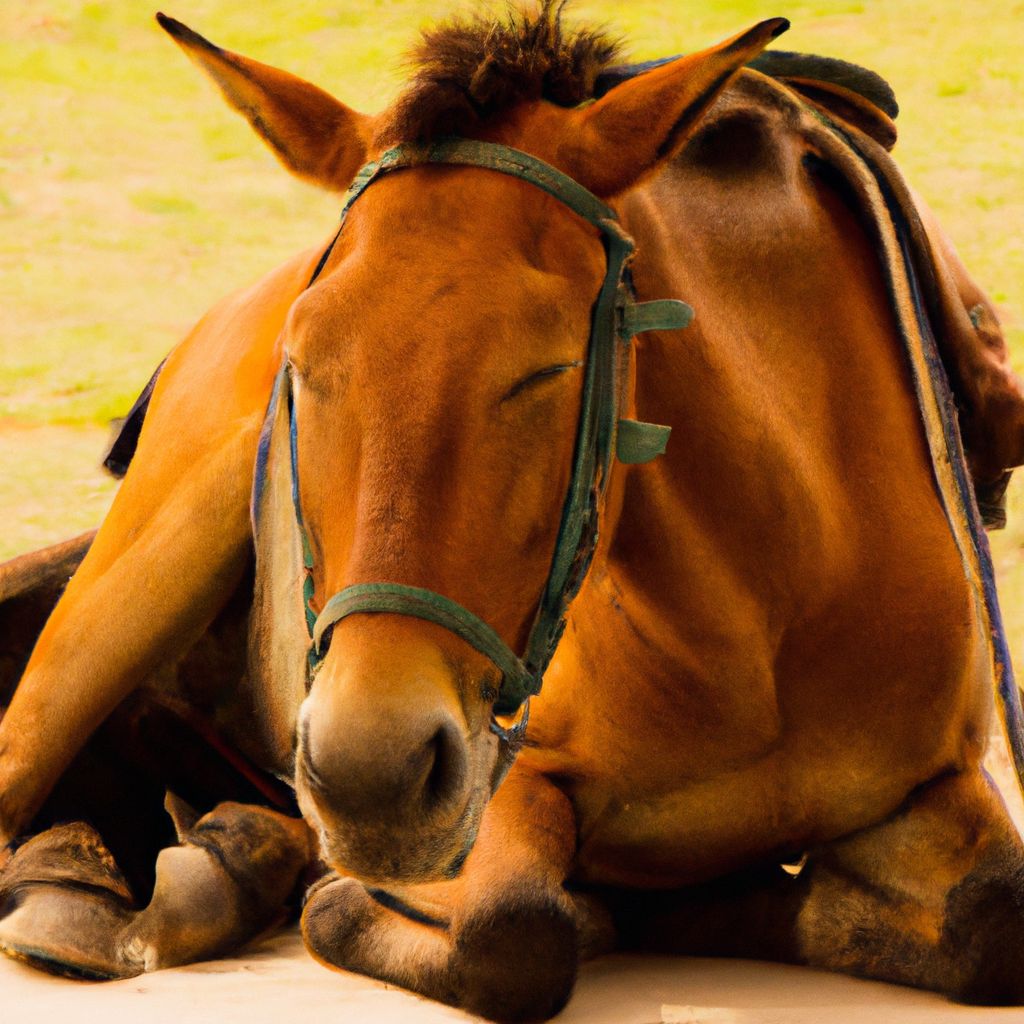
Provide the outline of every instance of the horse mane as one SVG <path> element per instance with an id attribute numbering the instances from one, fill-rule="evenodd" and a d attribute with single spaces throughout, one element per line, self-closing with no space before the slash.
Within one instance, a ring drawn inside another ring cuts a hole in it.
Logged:
<path id="1" fill-rule="evenodd" d="M 619 55 L 622 43 L 599 28 L 564 28 L 561 16 L 568 0 L 544 0 L 529 9 L 509 5 L 503 15 L 462 14 L 423 30 L 419 41 L 407 55 L 406 62 L 411 71 L 410 84 L 386 114 L 376 137 L 379 144 L 392 145 L 405 141 L 427 141 L 444 135 L 464 135 L 520 102 L 543 99 L 564 107 L 573 107 L 593 97 L 598 76 Z"/>

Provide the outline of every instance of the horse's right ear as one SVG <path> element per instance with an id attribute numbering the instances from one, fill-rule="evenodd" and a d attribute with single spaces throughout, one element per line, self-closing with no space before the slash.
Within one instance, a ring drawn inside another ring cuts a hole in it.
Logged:
<path id="1" fill-rule="evenodd" d="M 158 12 L 157 20 L 184 52 L 214 80 L 230 104 L 241 112 L 287 168 L 300 177 L 328 189 L 340 191 L 346 189 L 366 157 L 372 132 L 372 119 L 349 108 L 316 86 L 290 74 L 217 47 L 178 21 Z"/>

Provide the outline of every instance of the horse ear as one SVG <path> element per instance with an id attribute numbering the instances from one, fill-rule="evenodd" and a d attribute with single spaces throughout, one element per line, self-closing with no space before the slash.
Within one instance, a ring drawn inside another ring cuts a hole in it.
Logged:
<path id="1" fill-rule="evenodd" d="M 608 197 L 626 188 L 679 150 L 708 108 L 738 70 L 790 26 L 785 18 L 765 20 L 747 31 L 712 48 L 676 60 L 622 83 L 597 101 L 573 112 L 572 141 L 563 152 L 570 173 L 599 196 Z"/>
<path id="2" fill-rule="evenodd" d="M 313 183 L 332 190 L 345 190 L 365 159 L 371 135 L 372 118 L 352 110 L 316 86 L 290 74 L 220 48 L 174 19 L 158 12 L 157 20 L 184 52 L 214 80 L 230 104 L 244 116 L 290 171 Z"/>

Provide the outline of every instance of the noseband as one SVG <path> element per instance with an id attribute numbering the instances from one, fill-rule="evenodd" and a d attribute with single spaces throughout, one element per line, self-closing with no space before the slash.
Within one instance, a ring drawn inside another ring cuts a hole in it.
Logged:
<path id="1" fill-rule="evenodd" d="M 262 488 L 272 425 L 280 400 L 289 403 L 291 494 L 306 568 L 303 592 L 307 627 L 310 634 L 309 667 L 314 674 L 326 655 L 325 635 L 337 623 L 353 614 L 378 613 L 400 614 L 432 622 L 449 630 L 493 662 L 503 676 L 493 710 L 495 715 L 515 715 L 541 688 L 543 676 L 564 630 L 568 607 L 582 586 L 597 544 L 600 506 L 607 486 L 613 452 L 624 463 L 645 463 L 664 451 L 671 428 L 619 418 L 625 403 L 630 340 L 637 334 L 647 330 L 684 328 L 694 315 L 688 305 L 675 299 L 635 303 L 627 268 L 635 244 L 620 226 L 615 212 L 577 182 L 543 161 L 503 145 L 462 139 L 447 139 L 425 146 L 402 145 L 361 168 L 345 196 L 339 230 L 353 204 L 375 180 L 396 170 L 430 164 L 481 167 L 524 180 L 553 196 L 600 231 L 606 254 L 606 274 L 594 305 L 571 475 L 550 568 L 523 654 L 518 656 L 490 625 L 453 599 L 428 589 L 387 581 L 350 585 L 331 597 L 318 614 L 314 609 L 313 558 L 299 499 L 295 402 L 287 353 L 278 374 L 261 438 L 255 481 L 256 493 Z M 309 284 L 317 279 L 335 242 L 331 242 Z"/>

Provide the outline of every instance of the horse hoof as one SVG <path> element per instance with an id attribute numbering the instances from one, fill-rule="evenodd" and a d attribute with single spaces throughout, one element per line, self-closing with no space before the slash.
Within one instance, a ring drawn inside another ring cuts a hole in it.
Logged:
<path id="1" fill-rule="evenodd" d="M 143 967 L 125 960 L 118 938 L 135 914 L 133 897 L 124 879 L 96 832 L 82 823 L 57 826 L 29 840 L 15 852 L 0 875 L 0 953 L 51 973 L 79 979 L 104 980 L 136 976 Z"/>
<path id="2" fill-rule="evenodd" d="M 301 929 L 306 948 L 315 959 L 326 966 L 366 973 L 361 966 L 354 943 L 364 927 L 370 900 L 363 885 L 353 878 L 341 878 L 336 875 L 328 875 L 317 882 L 308 891 L 301 919 Z"/>

